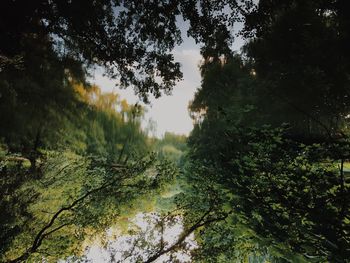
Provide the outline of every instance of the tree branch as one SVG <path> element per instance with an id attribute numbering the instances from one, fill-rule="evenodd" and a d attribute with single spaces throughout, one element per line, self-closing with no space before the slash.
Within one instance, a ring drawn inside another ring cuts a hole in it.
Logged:
<path id="1" fill-rule="evenodd" d="M 162 248 L 156 253 L 145 261 L 143 262 L 145 263 L 149 263 L 153 262 L 163 255 L 174 250 L 175 250 L 180 247 L 187 237 L 191 234 L 197 229 L 203 226 L 208 225 L 215 222 L 221 221 L 226 219 L 228 215 L 233 212 L 228 213 L 221 217 L 210 218 L 204 221 L 203 220 L 210 214 L 211 210 L 209 210 L 201 216 L 201 218 L 194 224 L 189 228 L 186 230 L 184 230 L 175 243 L 166 249 Z"/>
<path id="2" fill-rule="evenodd" d="M 50 220 L 36 235 L 33 242 L 31 247 L 26 250 L 23 254 L 15 259 L 8 261 L 10 263 L 15 263 L 24 261 L 28 259 L 30 255 L 36 252 L 41 245 L 43 240 L 49 235 L 57 231 L 67 225 L 68 224 L 64 224 L 49 231 L 48 231 L 54 224 L 61 214 L 65 212 L 66 211 L 72 210 L 75 206 L 84 200 L 91 195 L 107 188 L 112 185 L 116 183 L 119 178 L 112 181 L 113 182 L 106 183 L 99 187 L 91 190 L 87 192 L 79 198 L 74 201 L 69 205 L 61 208 L 52 216 Z"/>

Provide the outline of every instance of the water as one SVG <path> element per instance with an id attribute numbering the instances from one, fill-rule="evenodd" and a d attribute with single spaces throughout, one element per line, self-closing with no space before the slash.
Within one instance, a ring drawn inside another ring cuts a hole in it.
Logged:
<path id="1" fill-rule="evenodd" d="M 158 213 L 143 213 L 139 212 L 131 221 L 127 233 L 123 233 L 117 228 L 110 228 L 105 235 L 108 240 L 104 246 L 101 246 L 100 241 L 87 247 L 83 259 L 78 260 L 78 262 L 90 262 L 96 263 L 111 262 L 121 262 L 125 263 L 144 262 L 153 255 L 158 252 L 163 244 L 163 250 L 168 248 L 176 242 L 183 231 L 182 217 L 178 216 L 162 216 Z M 198 246 L 194 239 L 194 234 L 192 233 L 185 239 L 183 248 L 175 252 L 164 254 L 154 261 L 158 263 L 178 260 L 178 262 L 191 262 L 190 252 Z M 65 262 L 77 262 L 73 260 L 69 260 Z"/>

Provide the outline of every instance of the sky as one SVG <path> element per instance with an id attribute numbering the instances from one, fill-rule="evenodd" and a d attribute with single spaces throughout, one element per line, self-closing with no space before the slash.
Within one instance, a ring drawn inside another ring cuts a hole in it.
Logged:
<path id="1" fill-rule="evenodd" d="M 183 75 L 183 79 L 174 87 L 171 95 L 164 95 L 157 99 L 150 97 L 151 105 L 145 105 L 139 101 L 138 96 L 134 92 L 132 88 L 126 89 L 120 89 L 115 85 L 116 81 L 104 76 L 102 70 L 96 70 L 92 82 L 97 85 L 105 92 L 115 92 L 119 94 L 122 99 L 126 99 L 131 105 L 137 102 L 141 105 L 146 106 L 147 112 L 143 121 L 143 127 L 146 127 L 149 119 L 152 119 L 156 124 L 156 131 L 154 135 L 161 138 L 166 131 L 178 134 L 190 135 L 189 134 L 193 127 L 193 123 L 188 111 L 188 105 L 193 98 L 196 90 L 200 87 L 201 81 L 199 66 L 201 61 L 200 48 L 193 39 L 186 37 L 186 27 L 188 27 L 184 22 L 180 22 L 180 28 L 182 32 L 183 42 L 180 46 L 176 47 L 173 51 L 175 61 L 180 62 Z M 238 50 L 242 45 L 242 40 L 237 38 L 233 46 L 233 50 Z"/>
<path id="2" fill-rule="evenodd" d="M 150 105 L 146 105 L 140 102 L 138 96 L 134 94 L 133 88 L 125 89 L 120 89 L 115 85 L 116 81 L 104 76 L 102 71 L 96 71 L 94 78 L 92 81 L 100 87 L 102 91 L 109 92 L 113 91 L 117 93 L 124 99 L 133 104 L 137 102 L 146 107 L 147 111 L 145 117 L 143 125 L 146 126 L 149 119 L 151 119 L 156 122 L 156 136 L 161 138 L 166 131 L 175 133 L 188 135 L 193 128 L 193 124 L 187 109 L 190 101 L 194 96 L 196 89 L 199 88 L 201 79 L 198 67 L 201 59 L 199 49 L 194 43 L 191 45 L 182 45 L 174 49 L 173 53 L 175 60 L 181 63 L 181 69 L 183 73 L 183 79 L 174 87 L 171 95 L 164 95 L 157 99 L 150 96 Z"/>

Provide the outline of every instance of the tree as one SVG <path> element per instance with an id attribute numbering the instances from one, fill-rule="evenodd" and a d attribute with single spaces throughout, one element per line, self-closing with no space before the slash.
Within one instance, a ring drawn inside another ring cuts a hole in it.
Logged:
<path id="1" fill-rule="evenodd" d="M 350 188 L 343 170 L 344 160 L 348 160 L 348 139 L 306 145 L 290 139 L 288 131 L 283 128 L 274 129 L 269 126 L 250 126 L 234 119 L 235 115 L 230 113 L 232 106 L 221 109 L 225 113 L 218 118 L 207 116 L 196 127 L 190 137 L 189 163 L 186 174 L 192 188 L 187 192 L 192 206 L 199 208 L 211 200 L 215 203 L 217 213 L 232 211 L 234 215 L 228 223 L 204 230 L 199 235 L 199 239 L 203 241 L 199 255 L 200 258 L 208 258 L 207 252 L 212 257 L 225 258 L 231 261 L 236 255 L 233 250 L 244 247 L 259 251 L 259 247 L 268 250 L 270 256 L 287 259 L 292 261 L 323 260 L 342 262 L 348 258 L 349 243 L 347 237 L 349 222 L 348 196 Z M 190 207 L 189 215 L 196 208 Z M 239 244 L 242 238 L 246 245 Z M 224 236 L 217 233 L 231 233 Z M 253 242 L 247 246 L 248 240 Z"/>
<path id="2" fill-rule="evenodd" d="M 159 97 L 162 91 L 169 92 L 176 82 L 182 76 L 179 63 L 175 62 L 171 50 L 182 41 L 180 31 L 176 22 L 176 16 L 180 15 L 191 23 L 188 33 L 198 41 L 204 44 L 202 52 L 206 57 L 228 53 L 232 35 L 229 28 L 237 18 L 236 14 L 239 6 L 238 2 L 225 0 L 217 1 L 182 1 L 161 1 L 153 2 L 102 0 L 87 3 L 83 1 L 50 1 L 40 0 L 29 3 L 21 0 L 12 1 L 6 0 L 1 3 L 2 15 L 0 33 L 2 37 L 0 52 L 3 57 L 10 59 L 23 54 L 24 40 L 29 37 L 50 39 L 48 46 L 56 46 L 56 52 L 62 56 L 69 55 L 76 60 L 101 65 L 107 68 L 110 76 L 119 77 L 121 86 L 133 86 L 135 90 L 143 99 L 147 101 L 147 92 Z"/>
<path id="3" fill-rule="evenodd" d="M 5 226 L 9 229 L 19 228 L 18 232 L 11 232 L 12 236 L 7 236 L 5 240 L 11 244 L 2 249 L 1 262 L 22 262 L 28 260 L 38 260 L 44 256 L 48 260 L 56 260 L 69 256 L 82 254 L 82 243 L 86 237 L 99 231 L 103 233 L 110 227 L 112 222 L 117 222 L 121 210 L 130 209 L 135 201 L 144 196 L 156 193 L 176 174 L 176 170 L 166 162 L 158 161 L 154 155 L 149 155 L 130 164 L 123 166 L 118 166 L 108 162 L 86 158 L 70 153 L 54 152 L 48 159 L 43 168 L 43 175 L 40 180 L 27 180 L 26 184 L 16 189 L 16 193 L 22 194 L 29 193 L 37 198 L 27 204 L 27 213 L 21 216 L 17 214 L 14 221 Z"/>
<path id="4" fill-rule="evenodd" d="M 347 262 L 349 256 L 348 227 L 349 229 L 347 198 L 349 187 L 343 168 L 348 156 L 347 117 L 349 113 L 348 102 L 348 60 L 342 62 L 348 55 L 348 32 L 344 25 L 349 23 L 343 14 L 346 5 L 344 1 L 334 1 L 330 3 L 322 1 L 260 1 L 255 10 L 246 13 L 245 35 L 250 37 L 243 51 L 242 58 L 235 61 L 230 58 L 207 60 L 202 67 L 202 85 L 190 107 L 198 121 L 189 139 L 189 160 L 188 179 L 194 186 L 192 204 L 198 206 L 209 201 L 213 195 L 217 198 L 217 212 L 231 210 L 236 214 L 228 223 L 206 228 L 198 234 L 198 239 L 203 242 L 198 254 L 200 259 L 216 262 L 222 260 L 230 261 L 236 256 L 233 250 L 242 246 L 238 240 L 243 236 L 247 243 L 242 247 L 260 250 L 262 246 L 269 256 L 294 262 L 307 262 L 327 260 L 337 262 Z M 220 232 L 231 233 L 224 236 Z"/>
<path id="5" fill-rule="evenodd" d="M 39 147 L 46 148 L 56 143 L 64 125 L 71 125 L 65 121 L 74 115 L 83 114 L 79 111 L 82 106 L 76 103 L 72 80 L 85 84 L 86 70 L 91 66 L 101 65 L 105 68 L 109 76 L 118 78 L 120 87 L 133 86 L 136 92 L 144 101 L 148 101 L 148 93 L 158 97 L 164 92 L 169 93 L 176 82 L 182 76 L 179 63 L 175 62 L 171 50 L 181 42 L 181 34 L 175 19 L 179 14 L 191 25 L 187 33 L 203 44 L 202 52 L 206 57 L 217 56 L 228 52 L 232 35 L 227 27 L 232 26 L 237 17 L 228 13 L 236 14 L 238 5 L 235 1 L 200 1 L 197 5 L 196 1 L 165 1 L 151 2 L 102 0 L 86 3 L 82 1 L 52 1 L 40 0 L 29 3 L 21 0 L 7 0 L 1 2 L 0 34 L 2 39 L 0 46 L 1 71 L 0 79 L 1 119 L 5 121 L 0 130 L 0 136 L 5 139 L 11 152 L 21 152 L 31 160 L 33 171 L 40 153 Z M 65 108 L 64 114 L 58 113 Z"/>
<path id="6" fill-rule="evenodd" d="M 28 37 L 22 40 L 23 46 L 22 52 L 24 53 L 22 68 L 8 67 L 0 73 L 1 110 L 0 115 L 2 122 L 0 131 L 0 135 L 6 143 L 10 152 L 20 152 L 31 161 L 32 170 L 35 170 L 37 158 L 40 156 L 40 148 L 57 147 L 57 140 L 69 114 L 74 112 L 79 105 L 69 79 L 73 77 L 78 81 L 83 81 L 82 70 L 79 65 L 67 58 L 59 58 L 47 38 Z M 71 70 L 67 73 L 67 64 Z"/>
<path id="7" fill-rule="evenodd" d="M 286 1 L 259 1 L 256 10 L 245 15 L 246 20 L 244 33 L 252 38 L 245 47 L 247 57 L 253 61 L 254 69 L 261 86 L 258 94 L 260 98 L 259 109 L 270 114 L 268 122 L 278 125 L 283 122 L 291 123 L 294 136 L 312 137 L 333 136 L 346 126 L 345 119 L 349 111 L 349 96 L 348 91 L 350 83 L 348 78 L 349 70 L 349 54 L 347 46 L 349 45 L 349 18 L 343 14 L 350 10 L 347 1 L 310 1 L 306 2 L 294 0 Z"/>

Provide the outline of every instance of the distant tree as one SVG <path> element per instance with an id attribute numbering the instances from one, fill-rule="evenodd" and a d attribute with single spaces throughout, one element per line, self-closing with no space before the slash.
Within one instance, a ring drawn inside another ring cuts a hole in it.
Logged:
<path id="1" fill-rule="evenodd" d="M 229 29 L 237 19 L 237 15 L 239 4 L 235 1 L 163 1 L 153 2 L 102 0 L 90 2 L 76 0 L 72 1 L 53 1 L 41 0 L 29 2 L 20 0 L 6 0 L 0 2 L 0 34 L 1 38 L 0 49 L 0 91 L 1 111 L 0 116 L 4 123 L 0 129 L 0 136 L 5 139 L 11 152 L 19 151 L 31 159 L 33 169 L 40 153 L 39 149 L 48 147 L 59 142 L 57 136 L 63 131 L 63 125 L 71 125 L 65 120 L 72 117 L 64 113 L 75 111 L 76 115 L 83 114 L 79 111 L 83 106 L 76 104 L 74 91 L 71 80 L 84 83 L 88 67 L 97 65 L 103 66 L 109 76 L 117 78 L 121 87 L 133 86 L 136 93 L 146 102 L 150 93 L 157 97 L 164 93 L 169 93 L 175 84 L 182 76 L 179 63 L 175 62 L 171 50 L 182 41 L 177 17 L 181 15 L 184 20 L 189 22 L 188 34 L 203 44 L 201 53 L 206 57 L 216 57 L 230 52 L 229 46 L 233 37 Z M 109 100 L 100 103 L 111 103 L 114 98 L 99 98 Z"/>

